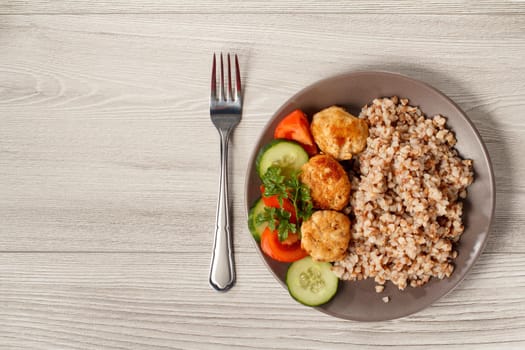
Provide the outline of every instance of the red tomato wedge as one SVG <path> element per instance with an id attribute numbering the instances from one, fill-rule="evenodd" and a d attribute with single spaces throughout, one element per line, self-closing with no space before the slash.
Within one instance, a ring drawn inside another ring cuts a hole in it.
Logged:
<path id="1" fill-rule="evenodd" d="M 300 239 L 298 234 L 293 233 L 289 232 L 287 238 L 284 240 L 279 242 L 281 243 L 281 244 L 289 246 L 298 242 L 300 243 Z"/>
<path id="2" fill-rule="evenodd" d="M 298 109 L 297 109 L 286 116 L 277 126 L 274 133 L 274 138 L 279 139 L 286 139 L 293 140 L 301 144 L 307 153 L 312 156 L 318 153 L 317 147 L 311 134 L 309 122 L 304 112 Z"/>
<path id="3" fill-rule="evenodd" d="M 262 200 L 265 206 L 275 208 L 281 208 L 277 195 L 271 196 L 268 197 L 264 196 L 264 186 L 260 186 Z M 295 209 L 292 203 L 289 199 L 284 198 L 283 200 L 283 204 L 282 208 L 287 211 L 291 214 L 290 221 L 292 223 L 296 223 L 297 221 Z"/>
<path id="4" fill-rule="evenodd" d="M 267 228 L 263 232 L 261 239 L 261 248 L 264 253 L 273 259 L 282 262 L 293 262 L 301 259 L 307 256 L 309 254 L 302 249 L 300 241 L 296 241 L 295 243 L 291 244 L 284 244 L 279 241 L 277 231 L 273 231 Z"/>

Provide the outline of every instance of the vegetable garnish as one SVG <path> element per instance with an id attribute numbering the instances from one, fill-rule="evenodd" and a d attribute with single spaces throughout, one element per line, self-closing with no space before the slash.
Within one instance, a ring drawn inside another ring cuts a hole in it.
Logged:
<path id="1" fill-rule="evenodd" d="M 312 215 L 313 207 L 309 188 L 305 185 L 301 183 L 298 177 L 300 172 L 296 171 L 287 177 L 281 174 L 282 168 L 275 166 L 270 166 L 261 179 L 263 183 L 263 198 L 276 197 L 279 204 L 279 208 L 271 207 L 266 207 L 263 213 L 259 213 L 256 219 L 256 223 L 259 224 L 266 222 L 271 230 L 277 230 L 279 241 L 283 241 L 287 239 L 289 232 L 300 234 L 300 226 L 303 220 L 307 219 Z M 289 209 L 289 205 L 285 205 L 285 202 L 292 203 L 293 211 Z M 295 220 L 292 219 L 295 215 Z"/>
<path id="2" fill-rule="evenodd" d="M 283 119 L 277 126 L 274 133 L 274 139 L 285 139 L 294 140 L 301 144 L 308 154 L 312 156 L 318 153 L 317 147 L 310 131 L 310 124 L 306 115 L 303 111 L 298 109 L 293 111 L 285 117 Z"/>
<path id="3" fill-rule="evenodd" d="M 277 230 L 279 241 L 285 241 L 288 237 L 289 233 L 297 233 L 297 224 L 290 222 L 291 214 L 284 209 L 280 208 L 267 207 L 263 213 L 260 213 L 256 219 L 256 224 L 261 224 L 265 222 L 268 224 L 268 228 L 273 231 Z"/>
<path id="4" fill-rule="evenodd" d="M 281 208 L 290 213 L 290 217 L 289 221 L 294 224 L 297 223 L 297 218 L 295 209 L 292 203 L 289 199 L 285 198 L 280 198 L 276 195 L 268 197 L 264 196 L 264 186 L 261 186 L 261 193 L 263 202 L 266 207 L 277 208 L 277 209 Z"/>
<path id="5" fill-rule="evenodd" d="M 300 241 L 297 241 L 291 244 L 286 244 L 279 240 L 277 232 L 267 227 L 263 232 L 261 239 L 261 248 L 264 253 L 275 260 L 283 262 L 293 262 L 301 259 L 308 255 L 306 251 L 302 249 Z"/>

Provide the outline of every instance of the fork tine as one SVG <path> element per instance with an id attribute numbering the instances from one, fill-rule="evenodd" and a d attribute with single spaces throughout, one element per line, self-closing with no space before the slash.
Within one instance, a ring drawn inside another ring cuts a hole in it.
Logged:
<path id="1" fill-rule="evenodd" d="M 240 71 L 237 54 L 235 54 L 235 58 L 236 78 L 236 89 L 235 87 L 236 95 L 236 100 L 240 101 L 242 96 L 242 93 Z"/>
<path id="2" fill-rule="evenodd" d="M 224 87 L 225 83 L 224 80 L 224 72 L 223 59 L 223 55 L 221 51 L 220 62 L 220 100 L 226 100 L 225 92 Z"/>
<path id="3" fill-rule="evenodd" d="M 216 100 L 216 56 L 214 52 L 213 57 L 212 69 L 211 86 L 211 95 L 210 99 L 212 100 Z"/>
<path id="4" fill-rule="evenodd" d="M 228 76 L 227 93 L 226 99 L 229 100 L 233 101 L 233 89 L 231 81 L 231 70 L 230 59 L 230 55 L 228 52 L 227 57 Z"/>

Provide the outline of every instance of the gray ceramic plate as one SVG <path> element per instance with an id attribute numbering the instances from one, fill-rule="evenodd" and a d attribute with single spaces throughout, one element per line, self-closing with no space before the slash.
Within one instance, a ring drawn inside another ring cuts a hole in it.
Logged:
<path id="1" fill-rule="evenodd" d="M 377 294 L 374 289 L 374 282 L 370 279 L 358 282 L 342 281 L 336 296 L 328 303 L 316 309 L 339 318 L 362 321 L 377 321 L 398 318 L 414 313 L 430 305 L 453 289 L 465 276 L 481 253 L 486 243 L 494 211 L 495 199 L 495 187 L 492 169 L 487 150 L 474 126 L 460 108 L 443 94 L 425 83 L 397 74 L 382 72 L 354 72 L 322 80 L 304 89 L 288 100 L 275 114 L 263 130 L 250 159 L 247 172 L 245 205 L 247 212 L 260 194 L 258 189 L 260 183 L 255 170 L 255 158 L 260 148 L 272 139 L 273 131 L 281 119 L 294 109 L 300 108 L 309 115 L 334 104 L 344 106 L 353 114 L 358 115 L 361 107 L 378 97 L 396 96 L 409 98 L 410 104 L 419 106 L 427 116 L 438 114 L 448 117 L 447 126 L 455 132 L 458 141 L 456 146 L 462 157 L 473 159 L 474 163 L 475 180 L 468 190 L 468 197 L 465 203 L 464 216 L 465 230 L 457 247 L 459 254 L 455 262 L 455 270 L 451 277 L 443 280 L 433 279 L 423 287 L 417 288 L 408 287 L 402 292 L 389 282 L 383 293 Z M 265 256 L 257 244 L 257 249 L 268 267 L 283 286 L 288 264 L 280 263 Z M 391 300 L 386 304 L 382 301 L 382 297 L 389 295 Z"/>

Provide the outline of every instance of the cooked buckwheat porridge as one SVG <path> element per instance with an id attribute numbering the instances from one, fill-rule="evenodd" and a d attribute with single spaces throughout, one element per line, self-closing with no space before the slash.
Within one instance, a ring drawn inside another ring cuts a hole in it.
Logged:
<path id="1" fill-rule="evenodd" d="M 368 122 L 369 132 L 366 149 L 354 159 L 350 208 L 352 218 L 351 239 L 346 258 L 335 263 L 333 269 L 340 278 L 350 280 L 373 278 L 379 286 L 389 280 L 402 290 L 408 286 L 416 287 L 427 283 L 431 277 L 443 278 L 450 276 L 454 268 L 453 261 L 457 255 L 454 247 L 464 230 L 462 219 L 463 200 L 467 194 L 466 190 L 473 180 L 472 160 L 463 160 L 454 147 L 456 140 L 454 134 L 446 128 L 446 119 L 439 115 L 427 119 L 419 108 L 408 105 L 408 100 L 394 97 L 377 99 L 370 105 L 363 107 L 360 116 Z"/>

